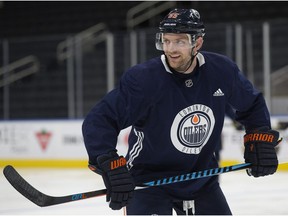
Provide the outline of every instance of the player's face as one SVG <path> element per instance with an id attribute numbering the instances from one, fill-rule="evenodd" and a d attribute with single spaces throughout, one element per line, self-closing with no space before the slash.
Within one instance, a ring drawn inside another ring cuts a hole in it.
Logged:
<path id="1" fill-rule="evenodd" d="M 187 34 L 181 34 L 165 33 L 163 36 L 163 50 L 166 56 L 170 66 L 175 70 L 181 72 L 185 72 L 189 66 L 191 62 L 192 45 L 189 41 Z"/>

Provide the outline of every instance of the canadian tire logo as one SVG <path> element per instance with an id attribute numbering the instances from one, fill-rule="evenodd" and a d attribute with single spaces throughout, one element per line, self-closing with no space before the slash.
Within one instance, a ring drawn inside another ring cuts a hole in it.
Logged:
<path id="1" fill-rule="evenodd" d="M 52 133 L 50 132 L 48 132 L 44 130 L 41 131 L 36 133 L 36 136 L 41 147 L 43 151 L 45 151 L 48 145 L 51 138 Z"/>

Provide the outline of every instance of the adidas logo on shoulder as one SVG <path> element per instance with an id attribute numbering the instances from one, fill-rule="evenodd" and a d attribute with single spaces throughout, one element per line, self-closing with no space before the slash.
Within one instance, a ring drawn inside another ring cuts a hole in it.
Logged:
<path id="1" fill-rule="evenodd" d="M 220 88 L 218 89 L 216 89 L 218 90 L 214 92 L 213 96 L 224 96 L 224 94 Z"/>

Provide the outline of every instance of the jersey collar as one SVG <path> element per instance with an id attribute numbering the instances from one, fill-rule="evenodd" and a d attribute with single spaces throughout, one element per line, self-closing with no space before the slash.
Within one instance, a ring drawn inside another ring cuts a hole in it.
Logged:
<path id="1" fill-rule="evenodd" d="M 205 60 L 204 56 L 200 53 L 198 51 L 198 54 L 196 55 L 197 61 L 198 59 L 199 67 L 201 67 L 204 63 L 205 65 Z M 163 54 L 162 53 L 161 58 L 162 64 L 164 65 L 165 69 L 168 73 L 172 73 L 167 64 L 165 59 L 165 55 Z"/>

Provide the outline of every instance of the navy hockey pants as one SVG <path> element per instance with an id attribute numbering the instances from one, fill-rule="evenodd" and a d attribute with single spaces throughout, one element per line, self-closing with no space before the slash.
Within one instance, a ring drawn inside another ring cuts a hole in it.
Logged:
<path id="1" fill-rule="evenodd" d="M 173 200 L 170 196 L 161 193 L 153 188 L 138 190 L 134 191 L 133 197 L 126 208 L 127 215 L 150 215 L 154 214 L 163 215 L 172 215 L 174 209 L 178 215 L 185 214 L 187 213 L 183 209 L 182 201 Z M 194 199 L 194 204 L 193 209 L 189 209 L 189 214 L 202 215 L 232 215 L 232 214 L 228 205 L 225 197 L 218 183 L 209 192 L 201 193 Z"/>

